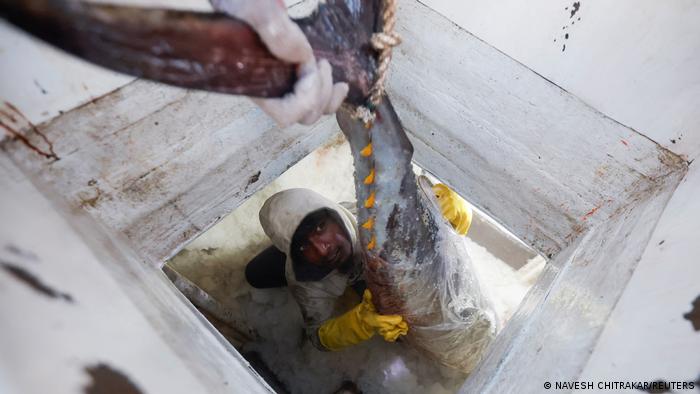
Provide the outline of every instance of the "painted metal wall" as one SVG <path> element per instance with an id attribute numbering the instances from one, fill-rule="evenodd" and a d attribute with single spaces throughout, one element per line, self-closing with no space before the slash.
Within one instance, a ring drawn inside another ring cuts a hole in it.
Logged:
<path id="1" fill-rule="evenodd" d="M 694 0 L 660 2 L 652 0 L 622 0 L 611 2 L 589 1 L 530 1 L 504 0 L 497 2 L 482 0 L 453 1 L 447 0 L 425 0 L 424 2 L 473 34 L 570 92 L 601 112 L 649 137 L 678 154 L 697 155 L 700 144 L 700 113 L 696 110 L 700 97 L 700 26 L 700 3 Z"/>
<path id="2" fill-rule="evenodd" d="M 232 392 L 239 385 L 246 387 L 246 392 L 267 393 L 271 391 L 223 338 L 194 310 L 160 270 L 143 264 L 131 249 L 82 210 L 69 209 L 48 189 L 39 190 L 2 154 L 0 160 L 0 258 L 0 356 L 0 392 L 5 393 L 175 393 Z"/>
<path id="3" fill-rule="evenodd" d="M 694 0 L 661 2 L 652 0 L 603 2 L 585 1 L 505 1 L 471 0 L 458 2 L 447 0 L 423 0 L 429 5 L 472 33 L 617 121 L 629 126 L 691 162 L 700 156 L 700 48 L 700 3 Z M 582 380 L 629 380 L 650 381 L 659 379 L 689 381 L 700 380 L 700 335 L 698 319 L 700 304 L 700 266 L 696 257 L 700 255 L 700 245 L 697 241 L 700 230 L 700 171 L 696 162 L 690 165 L 688 174 L 672 198 L 629 284 L 612 315 L 582 376 Z"/>

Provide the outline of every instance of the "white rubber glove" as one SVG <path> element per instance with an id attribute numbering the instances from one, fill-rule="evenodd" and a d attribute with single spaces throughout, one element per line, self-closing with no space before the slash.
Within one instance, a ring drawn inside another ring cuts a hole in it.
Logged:
<path id="1" fill-rule="evenodd" d="M 333 83 L 331 65 L 324 59 L 316 61 L 309 43 L 301 30 L 289 17 L 282 0 L 209 0 L 214 9 L 228 14 L 247 22 L 259 35 L 272 54 L 285 61 L 300 64 L 298 71 L 298 80 L 292 92 L 279 99 L 252 99 L 283 128 L 297 122 L 308 126 L 314 123 L 323 115 L 334 113 L 342 103 L 349 90 L 348 83 Z"/>

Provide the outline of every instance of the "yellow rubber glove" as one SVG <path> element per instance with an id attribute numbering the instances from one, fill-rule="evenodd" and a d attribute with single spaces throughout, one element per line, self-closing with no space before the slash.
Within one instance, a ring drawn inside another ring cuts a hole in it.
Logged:
<path id="1" fill-rule="evenodd" d="M 433 186 L 433 190 L 440 206 L 441 211 L 443 215 L 450 223 L 458 234 L 462 235 L 466 235 L 471 225 L 473 212 L 468 203 L 447 186 L 443 184 L 437 184 Z"/>
<path id="2" fill-rule="evenodd" d="M 388 342 L 393 342 L 400 336 L 408 333 L 408 325 L 400 315 L 379 315 L 371 301 L 371 294 L 369 290 L 365 290 L 362 302 L 346 313 L 338 317 L 325 322 L 319 329 L 318 333 L 321 344 L 326 348 L 332 351 L 337 351 L 349 346 L 354 345 L 369 339 L 377 332 Z"/>

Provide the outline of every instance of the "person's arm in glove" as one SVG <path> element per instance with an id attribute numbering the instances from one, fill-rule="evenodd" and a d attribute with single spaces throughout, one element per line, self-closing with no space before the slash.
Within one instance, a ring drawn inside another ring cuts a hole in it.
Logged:
<path id="1" fill-rule="evenodd" d="M 468 203 L 447 186 L 443 184 L 437 184 L 433 186 L 433 191 L 440 206 L 441 212 L 443 215 L 450 223 L 458 234 L 462 235 L 466 235 L 471 225 L 473 212 Z"/>
<path id="2" fill-rule="evenodd" d="M 328 350 L 335 351 L 354 345 L 369 339 L 377 332 L 387 341 L 394 342 L 400 335 L 406 335 L 408 331 L 408 326 L 401 316 L 395 315 L 381 315 L 377 313 L 371 299 L 371 294 L 369 290 L 365 290 L 362 302 L 352 309 L 339 317 L 327 321 L 319 328 L 318 333 L 321 344 Z"/>
<path id="3" fill-rule="evenodd" d="M 307 125 L 315 123 L 323 115 L 334 113 L 342 103 L 349 90 L 348 83 L 333 83 L 331 66 L 326 59 L 316 60 L 309 43 L 301 30 L 289 17 L 282 0 L 209 0 L 215 10 L 229 14 L 248 23 L 258 34 L 272 54 L 285 61 L 299 64 L 298 73 L 299 78 L 292 92 L 279 99 L 252 99 L 257 104 L 283 128 L 297 122 Z"/>

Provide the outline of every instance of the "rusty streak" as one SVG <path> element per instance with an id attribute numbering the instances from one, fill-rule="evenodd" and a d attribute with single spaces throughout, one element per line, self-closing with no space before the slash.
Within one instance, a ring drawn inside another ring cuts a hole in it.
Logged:
<path id="1" fill-rule="evenodd" d="M 48 159 L 59 160 L 55 153 L 50 152 L 46 152 L 31 143 L 27 137 L 7 125 L 0 119 L 0 126 L 7 131 L 9 135 L 19 140 L 26 146 L 38 154 Z"/>
<path id="2" fill-rule="evenodd" d="M 32 143 L 26 136 L 7 124 L 0 118 L 0 126 L 11 136 L 21 141 L 26 146 L 38 154 L 48 159 L 59 160 L 59 158 L 54 151 L 53 145 L 50 141 L 22 112 L 9 102 L 3 102 L 3 105 L 9 109 L 11 113 L 0 108 L 0 114 L 6 118 L 12 123 L 18 123 L 18 118 L 14 116 L 16 115 L 28 125 L 30 129 L 40 137 L 48 146 L 48 152 L 41 149 Z"/>
<path id="3" fill-rule="evenodd" d="M 596 211 L 600 209 L 601 205 L 598 205 L 585 214 L 582 218 L 583 221 L 585 221 L 590 217 L 595 214 Z"/>
<path id="4" fill-rule="evenodd" d="M 19 109 L 9 102 L 4 102 L 4 104 L 23 119 L 25 120 L 27 124 L 31 127 L 33 131 L 43 139 L 48 146 L 52 156 L 59 160 L 53 149 L 53 145 L 49 139 L 22 113 Z"/>

